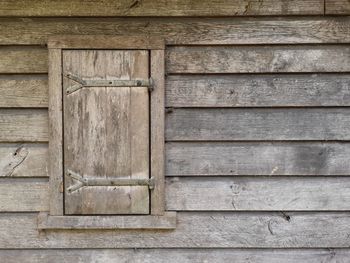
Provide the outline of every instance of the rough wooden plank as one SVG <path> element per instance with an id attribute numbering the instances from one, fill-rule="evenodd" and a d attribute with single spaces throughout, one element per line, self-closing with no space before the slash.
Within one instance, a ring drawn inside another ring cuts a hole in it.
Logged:
<path id="1" fill-rule="evenodd" d="M 346 177 L 300 178 L 296 177 L 282 178 L 256 178 L 252 177 L 238 178 L 227 177 L 207 178 L 198 177 L 180 178 L 175 177 L 166 179 L 166 210 L 183 211 L 304 211 L 350 211 L 350 194 L 348 190 L 350 186 L 350 180 Z M 0 211 L 48 211 L 48 184 L 44 182 L 14 179 L 10 180 L 3 179 L 0 189 L 0 194 L 3 201 L 0 207 Z M 95 220 L 85 219 L 79 220 L 78 216 L 71 220 L 65 218 L 54 218 L 46 220 L 48 228 L 73 228 L 73 222 L 77 224 L 76 228 L 84 228 L 84 222 L 87 223 L 86 228 L 94 227 Z M 136 219 L 129 216 L 130 220 L 125 220 L 123 225 L 134 224 Z M 110 227 L 113 222 L 106 218 L 106 228 Z M 96 219 L 96 228 L 99 221 L 104 219 Z M 45 229 L 45 222 L 42 223 Z"/>
<path id="2" fill-rule="evenodd" d="M 306 211 L 313 210 L 326 211 L 349 210 L 350 192 L 350 180 L 344 177 L 340 178 L 257 178 L 229 178 L 225 177 L 215 178 L 178 178 L 176 177 L 167 179 L 166 196 L 168 210 L 205 211 L 252 211 L 256 210 L 261 211 Z"/>
<path id="3" fill-rule="evenodd" d="M 174 0 L 168 1 L 162 0 L 155 2 L 151 0 L 137 1 L 131 1 L 123 0 L 121 1 L 109 0 L 101 2 L 96 0 L 88 1 L 77 0 L 63 1 L 46 0 L 46 1 L 33 0 L 28 3 L 19 0 L 15 1 L 7 1 L 1 1 L 0 8 L 0 16 L 231 16 L 256 15 L 324 15 L 323 0 L 292 0 L 274 0 L 256 1 L 238 0 L 233 3 L 228 0 L 204 1 L 198 1 Z"/>
<path id="4" fill-rule="evenodd" d="M 298 72 L 350 72 L 350 47 L 347 45 L 336 45 L 306 46 L 302 45 L 296 46 L 275 45 L 276 46 L 242 46 L 224 47 L 216 46 L 195 47 L 191 46 L 183 47 L 169 47 L 167 50 L 167 73 L 247 73 Z"/>
<path id="5" fill-rule="evenodd" d="M 151 117 L 150 149 L 151 175 L 155 180 L 155 185 L 151 195 L 151 213 L 154 215 L 160 215 L 164 213 L 165 207 L 165 192 L 164 188 L 165 180 L 164 182 L 165 172 L 165 106 L 165 94 L 164 73 L 165 67 L 164 50 L 151 50 L 151 75 L 154 81 L 154 89 L 151 93 L 150 97 L 151 101 L 150 113 Z"/>
<path id="6" fill-rule="evenodd" d="M 89 216 L 51 216 L 45 212 L 41 212 L 38 217 L 38 228 L 41 230 L 60 230 L 64 229 L 77 230 L 88 230 L 126 229 L 136 229 L 140 230 L 145 229 L 149 229 L 167 230 L 176 228 L 176 212 L 167 212 L 164 214 L 159 216 L 151 215 L 139 215 L 135 216 L 121 215 L 103 216 L 99 215 Z"/>
<path id="7" fill-rule="evenodd" d="M 281 19 L 271 18 L 213 18 L 209 19 L 179 18 L 67 18 L 0 18 L 0 45 L 45 45 L 49 36 L 66 34 L 81 35 L 92 35 L 96 34 L 117 35 L 140 35 L 164 37 L 168 44 L 257 44 L 328 43 L 350 43 L 350 17 L 345 17 L 290 17 Z"/>
<path id="8" fill-rule="evenodd" d="M 278 75 L 266 74 L 262 75 L 209 75 L 205 76 L 201 75 L 171 75 L 166 78 L 166 106 L 171 107 L 276 107 L 287 106 L 291 107 L 326 106 L 350 106 L 350 74 L 282 74 Z"/>
<path id="9" fill-rule="evenodd" d="M 298 142 L 286 143 L 276 142 L 274 143 L 220 142 L 214 143 L 167 143 L 166 146 L 166 172 L 168 176 L 192 176 L 201 175 L 205 176 L 228 175 L 304 175 L 342 175 L 346 176 L 349 175 L 350 165 L 347 160 L 350 153 L 349 143 L 322 143 Z"/>
<path id="10" fill-rule="evenodd" d="M 325 0 L 325 14 L 330 15 L 349 15 L 350 13 L 350 2 L 346 0 Z"/>
<path id="11" fill-rule="evenodd" d="M 182 248 L 186 247 L 199 248 L 317 248 L 348 248 L 350 244 L 350 238 L 348 234 L 350 230 L 350 212 L 297 212 L 284 214 L 280 213 L 263 212 L 212 212 L 208 213 L 200 212 L 180 212 L 177 218 L 177 228 L 172 231 L 133 231 L 117 230 L 96 231 L 92 230 L 78 231 L 64 230 L 39 232 L 37 228 L 37 214 L 20 214 L 15 213 L 9 214 L 4 213 L 0 214 L 0 247 L 5 249 L 16 248 L 114 248 Z"/>
<path id="12" fill-rule="evenodd" d="M 47 77 L 42 75 L 34 76 L 27 76 L 5 75 L 0 77 L 0 91 L 1 95 L 0 102 L 0 107 L 37 107 L 43 108 L 48 106 L 48 88 Z"/>
<path id="13" fill-rule="evenodd" d="M 0 250 L 0 256 L 4 262 L 11 263 L 25 262 L 38 263 L 84 262 L 113 263 L 118 262 L 125 263 L 129 262 L 146 263 L 160 263 L 162 262 L 175 263 L 181 262 L 186 263 L 200 262 L 245 263 L 308 263 L 333 262 L 342 263 L 347 263 L 350 256 L 350 249 L 190 249 L 185 249 L 90 249 L 84 249 L 80 250 L 76 249 L 58 250 Z"/>
<path id="14" fill-rule="evenodd" d="M 48 153 L 46 144 L 0 144 L 0 177 L 48 177 L 47 168 L 47 157 Z"/>
<path id="15" fill-rule="evenodd" d="M 83 188 L 72 193 L 67 189 L 78 182 L 69 176 L 66 171 L 70 170 L 83 176 L 92 177 L 149 179 L 149 118 L 148 89 L 144 87 L 106 87 L 100 88 L 88 87 L 70 94 L 65 93 L 64 100 L 64 147 L 65 187 L 65 213 L 69 215 L 76 214 L 148 214 L 150 210 L 149 203 L 149 190 L 147 186 L 126 186 L 118 187 L 112 186 L 100 187 L 92 186 Z M 149 79 L 149 52 L 145 50 L 66 50 L 63 53 L 63 71 L 85 78 L 100 78 L 108 80 L 127 79 Z M 63 91 L 75 82 L 65 78 L 63 84 Z"/>
<path id="16" fill-rule="evenodd" d="M 46 109 L 0 109 L 0 142 L 27 142 L 32 141 L 39 142 L 46 142 L 48 139 L 48 113 Z"/>
<path id="17" fill-rule="evenodd" d="M 32 47 L 26 48 L 28 47 L 15 48 L 17 47 L 0 47 L 0 58 L 1 56 L 0 65 L 0 73 L 47 73 L 48 69 L 47 62 L 48 59 L 47 50 L 42 48 Z"/>
<path id="18" fill-rule="evenodd" d="M 29 179 L 6 179 L 2 178 L 0 181 L 0 197 L 1 201 L 0 206 L 0 211 L 5 212 L 12 212 L 16 211 L 20 212 L 41 211 L 42 209 L 47 210 L 48 208 L 48 196 L 49 192 L 47 179 L 33 181 Z"/>
<path id="19" fill-rule="evenodd" d="M 311 108 L 307 109 L 301 108 L 255 109 L 242 109 L 228 108 L 222 109 L 215 108 L 211 109 L 182 108 L 178 109 L 173 109 L 166 117 L 166 141 L 207 141 L 230 140 L 230 141 L 255 140 L 350 140 L 350 112 L 345 108 Z"/>

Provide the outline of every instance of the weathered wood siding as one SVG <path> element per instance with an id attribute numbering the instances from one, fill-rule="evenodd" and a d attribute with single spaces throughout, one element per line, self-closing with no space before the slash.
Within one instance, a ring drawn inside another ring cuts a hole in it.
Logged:
<path id="1" fill-rule="evenodd" d="M 0 254 L 1 262 L 60 262 L 64 261 L 99 262 L 192 262 L 349 262 L 350 246 L 350 49 L 350 3 L 344 0 L 275 0 L 251 1 L 243 0 L 187 1 L 183 0 L 161 1 L 70 0 L 21 1 L 0 2 Z M 37 216 L 39 211 L 49 211 L 48 165 L 48 52 L 45 46 L 48 36 L 60 34 L 134 34 L 165 37 L 167 46 L 165 55 L 166 73 L 166 134 L 166 210 L 178 211 L 177 229 L 167 231 L 128 231 L 73 231 L 67 230 L 37 231 Z"/>

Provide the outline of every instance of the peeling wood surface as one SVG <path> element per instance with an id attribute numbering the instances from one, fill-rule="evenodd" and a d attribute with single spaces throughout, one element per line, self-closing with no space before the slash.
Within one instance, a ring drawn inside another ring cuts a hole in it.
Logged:
<path id="1" fill-rule="evenodd" d="M 48 177 L 47 168 L 47 158 L 48 160 L 47 145 L 45 144 L 0 144 L 0 177 Z"/>
<path id="2" fill-rule="evenodd" d="M 216 109 L 175 109 L 166 115 L 166 141 L 221 141 L 219 140 L 232 141 L 275 140 L 350 140 L 350 110 L 343 108 L 319 108 L 305 109 L 301 108 L 289 109 L 282 108 L 274 109 Z"/>
<path id="3" fill-rule="evenodd" d="M 48 139 L 48 111 L 45 109 L 0 109 L 0 142 L 46 142 Z"/>
<path id="4" fill-rule="evenodd" d="M 296 46 L 248 46 L 220 47 L 216 46 L 196 47 L 169 47 L 167 50 L 167 73 L 267 73 L 278 72 L 282 73 L 289 72 L 350 72 L 350 47 L 347 45 L 333 45 L 311 46 L 302 45 Z"/>
<path id="5" fill-rule="evenodd" d="M 200 175 L 207 176 L 230 175 L 284 175 L 288 176 L 299 175 L 313 175 L 318 176 L 327 175 L 331 176 L 340 175 L 349 176 L 350 166 L 348 160 L 350 153 L 350 148 L 348 143 L 291 142 L 262 142 L 258 143 L 242 142 L 214 142 L 210 143 L 198 142 L 189 142 L 187 143 L 166 143 L 166 157 L 167 155 L 166 170 L 168 176 L 195 176 Z"/>
<path id="6" fill-rule="evenodd" d="M 349 15 L 350 13 L 350 2 L 347 0 L 325 0 L 325 13 L 328 15 Z"/>
<path id="7" fill-rule="evenodd" d="M 286 17 L 284 18 L 206 18 L 202 19 L 188 18 L 67 18 L 0 18 L 0 45 L 43 45 L 47 43 L 48 37 L 52 35 L 73 34 L 94 35 L 94 34 L 117 35 L 141 35 L 151 36 L 155 35 L 166 39 L 167 44 L 211 44 L 215 45 L 226 44 L 291 44 L 314 43 L 350 43 L 350 17 Z"/>
<path id="8" fill-rule="evenodd" d="M 43 1 L 37 0 L 33 0 L 28 3 L 20 0 L 11 1 L 7 0 L 0 3 L 0 16 L 233 16 L 256 15 L 324 15 L 323 0 L 268 0 L 260 1 L 236 0 L 233 4 L 230 0 L 198 1 L 198 0 L 189 2 L 185 0 L 159 0 L 155 2 L 151 0 L 121 0 L 117 1 L 113 0 L 106 0 L 102 2 L 97 0 L 84 1 L 80 0 L 61 1 L 47 0 Z"/>
<path id="9" fill-rule="evenodd" d="M 348 234 L 350 230 L 350 214 L 346 212 L 289 212 L 285 214 L 278 212 L 177 212 L 177 229 L 172 231 L 107 231 L 73 231 L 67 230 L 38 232 L 37 227 L 37 213 L 32 214 L 14 213 L 8 214 L 4 213 L 0 214 L 0 247 L 5 248 L 63 248 L 139 248 L 181 248 L 185 247 L 200 248 L 322 248 L 336 247 L 343 248 L 350 246 L 350 238 Z"/>
<path id="10" fill-rule="evenodd" d="M 350 249 L 268 249 L 264 250 L 258 249 L 85 249 L 83 250 L 73 249 L 71 250 L 0 250 L 0 256 L 5 262 L 10 263 L 26 262 L 37 263 L 85 262 L 106 263 L 127 263 L 131 262 L 140 263 L 160 263 L 165 261 L 169 263 L 176 263 L 180 262 L 187 263 L 199 262 L 246 263 L 313 263 L 328 262 L 347 263 L 350 256 Z"/>
<path id="11" fill-rule="evenodd" d="M 235 74 L 233 75 L 169 75 L 166 80 L 166 106 L 171 107 L 286 107 L 345 106 L 350 106 L 350 74 L 269 74 L 263 75 L 253 74 L 248 76 L 244 74 Z"/>

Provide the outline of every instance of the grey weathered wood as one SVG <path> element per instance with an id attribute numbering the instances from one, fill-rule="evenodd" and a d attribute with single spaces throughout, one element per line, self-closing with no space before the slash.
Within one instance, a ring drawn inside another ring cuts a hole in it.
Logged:
<path id="1" fill-rule="evenodd" d="M 327 143 L 295 142 L 289 143 L 277 142 L 273 143 L 263 142 L 258 143 L 238 142 L 189 143 L 166 143 L 166 172 L 167 176 L 208 175 L 212 176 L 221 175 L 313 175 L 319 176 L 324 175 L 334 176 L 337 175 L 349 175 L 350 165 L 347 160 L 350 153 L 349 143 Z"/>
<path id="2" fill-rule="evenodd" d="M 0 112 L 0 142 L 27 142 L 31 141 L 40 142 L 47 141 L 48 137 L 48 118 L 47 109 L 2 109 Z"/>
<path id="3" fill-rule="evenodd" d="M 165 208 L 165 192 L 164 188 L 165 164 L 165 116 L 165 96 L 164 71 L 165 65 L 164 50 L 151 50 L 151 74 L 154 81 L 154 89 L 150 95 L 151 103 L 150 111 L 151 117 L 151 132 L 150 136 L 151 150 L 151 175 L 155 180 L 155 187 L 152 192 L 151 199 L 151 213 L 154 215 L 163 215 Z"/>
<path id="4" fill-rule="evenodd" d="M 37 225 L 37 213 L 32 214 L 6 213 L 0 214 L 0 247 L 7 248 L 106 248 L 182 248 L 186 247 L 205 248 L 323 248 L 346 248 L 350 246 L 350 239 L 348 234 L 350 230 L 350 212 L 297 212 L 284 214 L 277 212 L 182 212 L 178 212 L 177 227 L 174 231 L 133 231 L 117 230 L 96 231 L 92 230 L 80 231 L 65 230 L 38 232 Z"/>
<path id="5" fill-rule="evenodd" d="M 0 211 L 5 212 L 19 212 L 40 211 L 44 210 L 45 212 L 48 208 L 48 200 L 49 195 L 47 179 L 45 179 L 38 181 L 40 179 L 35 179 L 35 181 L 28 179 L 23 179 L 13 178 L 9 179 L 2 178 L 0 181 Z"/>
<path id="6" fill-rule="evenodd" d="M 267 107 L 296 106 L 300 107 L 317 106 L 350 106 L 350 75 L 346 74 L 287 74 L 249 75 L 243 75 L 171 75 L 166 78 L 166 106 L 171 107 Z"/>
<path id="7" fill-rule="evenodd" d="M 256 1 L 236 0 L 234 3 L 228 0 L 202 1 L 197 0 L 189 2 L 185 0 L 177 0 L 167 1 L 163 0 L 155 2 L 150 0 L 140 2 L 136 1 L 118 0 L 120 1 L 109 0 L 102 2 L 97 0 L 91 1 L 73 0 L 69 1 L 69 9 L 64 2 L 59 2 L 52 0 L 45 1 L 33 0 L 26 4 L 22 1 L 7 1 L 1 1 L 0 8 L 0 15 L 3 16 L 231 16 L 254 15 L 324 15 L 324 7 L 323 0 L 292 0 L 280 0 Z"/>
<path id="8" fill-rule="evenodd" d="M 244 140 L 350 140 L 350 111 L 346 108 L 313 108 L 305 109 L 301 108 L 289 109 L 284 108 L 272 109 L 216 109 L 200 109 L 191 108 L 187 109 L 175 109 L 166 115 L 166 139 L 169 141 L 191 141 Z"/>
<path id="9" fill-rule="evenodd" d="M 166 196 L 168 210 L 207 211 L 292 211 L 306 211 L 313 210 L 326 211 L 349 210 L 350 192 L 350 181 L 347 177 L 335 178 L 254 178 L 250 177 L 246 178 L 229 178 L 225 177 L 215 178 L 180 178 L 176 177 L 167 179 Z"/>
<path id="10" fill-rule="evenodd" d="M 256 178 L 252 177 L 236 178 L 216 177 L 218 178 L 189 177 L 191 178 L 166 178 L 166 210 L 183 211 L 346 211 L 350 210 L 350 194 L 348 190 L 350 186 L 350 180 L 346 177 L 300 178 L 296 177 L 284 178 Z M 34 211 L 48 211 L 48 184 L 39 180 L 1 179 L 0 194 L 3 201 L 0 206 L 0 211 Z M 86 228 L 94 227 L 99 228 L 109 228 L 113 223 L 107 217 L 106 226 L 100 219 L 83 221 L 84 219 L 78 220 L 79 216 L 75 216 L 73 221 L 65 218 L 50 218 L 46 219 L 49 228 L 55 228 L 55 221 L 57 228 L 74 228 L 73 222 L 77 222 L 79 228 L 83 228 L 85 222 L 87 223 Z M 139 219 L 128 216 L 124 221 L 125 225 L 130 224 L 137 228 L 136 223 Z M 160 221 L 160 228 L 163 226 Z M 148 228 L 152 227 L 151 223 Z"/>
<path id="11" fill-rule="evenodd" d="M 6 75 L 0 77 L 0 91 L 1 95 L 0 102 L 0 107 L 48 107 L 48 86 L 47 77 L 43 75 L 35 76 L 24 76 Z"/>
<path id="12" fill-rule="evenodd" d="M 325 0 L 325 14 L 330 15 L 349 15 L 350 13 L 350 2 L 346 0 Z"/>
<path id="13" fill-rule="evenodd" d="M 164 37 L 168 44 L 262 44 L 323 43 L 350 43 L 350 17 L 344 17 L 287 17 L 282 19 L 270 18 L 219 18 L 205 19 L 183 18 L 89 18 L 32 18 L 28 19 L 14 18 L 0 18 L 0 45 L 42 45 L 47 43 L 48 37 L 52 35 L 73 34 L 93 35 L 97 34 L 114 35 L 140 35 Z"/>
<path id="14" fill-rule="evenodd" d="M 58 215 L 63 214 L 63 147 L 63 132 L 62 91 L 62 68 L 61 64 L 62 58 L 62 53 L 60 49 L 49 49 L 49 116 L 49 133 L 48 137 L 49 141 L 49 161 L 48 165 L 49 169 L 50 185 L 50 192 L 49 196 L 50 210 L 50 215 Z"/>
<path id="15" fill-rule="evenodd" d="M 47 166 L 47 155 L 48 153 L 46 144 L 0 144 L 0 177 L 48 177 Z"/>
<path id="16" fill-rule="evenodd" d="M 0 256 L 4 262 L 11 263 L 25 262 L 40 263 L 82 262 L 115 263 L 116 261 L 123 263 L 131 262 L 142 263 L 162 263 L 160 262 L 176 263 L 180 262 L 187 263 L 199 262 L 248 263 L 313 263 L 328 262 L 347 263 L 350 256 L 350 249 L 251 249 L 188 249 L 83 249 L 53 250 L 0 250 Z"/>
<path id="17" fill-rule="evenodd" d="M 22 47 L 18 48 L 12 47 L 0 47 L 0 54 L 1 58 L 0 63 L 0 73 L 45 73 L 48 71 L 47 66 L 48 55 L 46 50 L 42 48 L 32 47 L 28 48 Z"/>
<path id="18" fill-rule="evenodd" d="M 114 87 L 99 88 L 89 87 L 64 96 L 64 117 L 65 121 L 64 142 L 65 168 L 81 175 L 92 177 L 118 177 L 140 179 L 149 179 L 149 140 L 148 89 L 144 87 Z M 149 190 L 147 186 L 128 186 L 86 187 L 74 192 L 67 192 L 68 188 L 76 182 L 65 174 L 65 214 L 149 214 Z M 149 75 L 148 62 L 149 52 L 144 50 L 136 51 L 105 51 L 82 50 L 78 51 L 63 51 L 63 71 L 85 78 L 124 79 L 147 79 Z M 63 91 L 74 82 L 65 78 Z"/>
<path id="19" fill-rule="evenodd" d="M 171 47 L 167 49 L 167 73 L 251 73 L 292 72 L 350 72 L 350 47 L 347 45 L 336 45 L 306 46 L 302 45 L 296 46 L 249 46 L 215 47 L 211 46 L 203 47 Z"/>
<path id="20" fill-rule="evenodd" d="M 55 230 L 59 229 L 82 230 L 92 229 L 96 230 L 119 229 L 167 229 L 176 229 L 176 212 L 167 212 L 160 216 L 149 215 L 127 216 L 123 215 L 113 216 L 102 216 L 98 215 L 94 216 L 49 216 L 47 213 L 41 212 L 38 217 L 38 228 L 42 230 Z"/>

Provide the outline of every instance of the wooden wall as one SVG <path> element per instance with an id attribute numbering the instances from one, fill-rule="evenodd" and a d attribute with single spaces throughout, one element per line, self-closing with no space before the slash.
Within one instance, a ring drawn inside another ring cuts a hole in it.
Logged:
<path id="1" fill-rule="evenodd" d="M 350 219 L 350 65 L 350 2 L 345 0 L 275 0 L 235 1 L 221 0 L 209 1 L 163 0 L 99 1 L 95 0 L 31 1 L 8 1 L 0 2 L 0 252 L 1 262 L 60 262 L 65 261 L 98 262 L 185 262 L 350 262 Z M 48 210 L 47 149 L 48 138 L 47 37 L 55 34 L 138 34 L 163 36 L 166 40 L 166 203 L 167 209 L 178 211 L 177 229 L 173 231 L 56 231 L 37 232 L 37 212 Z"/>

